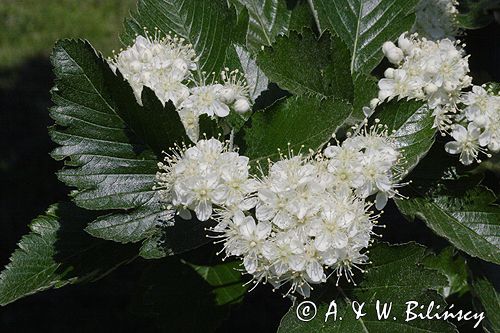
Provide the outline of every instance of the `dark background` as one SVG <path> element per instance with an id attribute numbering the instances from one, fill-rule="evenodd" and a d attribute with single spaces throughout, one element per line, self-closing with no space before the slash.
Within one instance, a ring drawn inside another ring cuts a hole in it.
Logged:
<path id="1" fill-rule="evenodd" d="M 47 110 L 51 105 L 49 90 L 53 85 L 53 76 L 47 53 L 48 46 L 44 49 L 27 52 L 25 56 L 19 56 L 7 66 L 0 66 L 0 266 L 4 266 L 22 235 L 28 232 L 27 224 L 51 204 L 66 200 L 68 190 L 56 178 L 54 173 L 62 166 L 47 155 L 54 147 L 47 134 L 47 128 L 51 123 Z M 139 259 L 133 263 L 119 269 L 96 283 L 65 287 L 61 289 L 48 291 L 22 299 L 0 310 L 0 333 L 21 332 L 104 332 L 112 330 L 119 332 L 154 332 L 158 330 L 157 322 L 146 317 L 134 310 L 139 305 L 133 295 L 142 272 L 149 267 L 150 263 Z M 287 309 L 288 304 L 280 295 L 272 294 L 268 288 L 262 287 L 250 293 L 225 322 L 220 331 L 245 331 L 268 332 L 275 331 L 281 317 Z M 482 29 L 468 32 L 462 39 L 467 42 L 467 50 L 470 55 L 470 67 L 476 84 L 491 81 L 500 82 L 500 24 L 493 23 Z M 405 221 L 394 221 L 388 226 L 389 240 L 391 230 L 406 230 L 398 236 L 399 240 L 416 239 L 423 243 L 440 243 L 440 239 L 429 239 L 425 224 L 417 223 L 410 230 Z M 498 267 L 478 262 L 472 262 L 499 286 Z M 498 194 L 498 173 L 488 171 L 486 182 Z M 7 47 L 16 48 L 15 44 L 9 45 L 0 36 L 0 49 Z M 107 34 L 115 39 L 116 31 L 111 29 Z M 0 3 L 0 19 L 2 19 L 2 7 Z M 391 205 L 387 211 L 390 217 Z M 172 319 L 165 316 L 164 321 Z"/>

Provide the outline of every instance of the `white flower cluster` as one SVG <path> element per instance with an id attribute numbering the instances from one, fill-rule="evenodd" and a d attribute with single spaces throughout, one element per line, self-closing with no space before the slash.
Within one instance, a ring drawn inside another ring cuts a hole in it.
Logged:
<path id="1" fill-rule="evenodd" d="M 144 86 L 153 90 L 160 101 L 164 104 L 170 100 L 176 107 L 187 134 L 192 141 L 197 142 L 199 135 L 199 117 L 204 114 L 210 117 L 225 117 L 229 115 L 231 109 L 238 113 L 244 113 L 250 110 L 251 106 L 247 84 L 243 76 L 236 70 L 230 72 L 227 68 L 221 73 L 221 83 L 215 82 L 215 73 L 211 73 L 212 82 L 208 83 L 206 73 L 200 72 L 197 64 L 198 59 L 191 45 L 185 43 L 185 39 L 175 36 L 167 35 L 160 38 L 160 33 L 156 30 L 155 37 L 150 37 L 146 31 L 146 37 L 137 36 L 133 45 L 109 60 L 110 66 L 114 70 L 118 69 L 131 86 L 139 104 L 142 104 L 141 95 Z"/>
<path id="2" fill-rule="evenodd" d="M 376 216 L 371 216 L 368 203 L 349 192 L 338 191 L 324 180 L 331 178 L 326 170 L 324 163 L 296 156 L 278 161 L 271 166 L 268 175 L 262 179 L 257 194 L 258 199 L 255 211 L 255 217 L 244 212 L 237 212 L 230 221 L 221 221 L 226 227 L 223 237 L 226 255 L 242 257 L 245 270 L 254 277 L 255 284 L 261 281 L 268 282 L 277 288 L 286 283 L 291 283 L 288 293 L 298 292 L 305 296 L 309 296 L 311 285 L 325 282 L 330 275 L 328 269 L 336 271 L 339 279 L 344 273 L 349 281 L 352 274 L 352 269 L 367 262 L 367 256 L 361 252 L 369 245 Z"/>
<path id="3" fill-rule="evenodd" d="M 378 103 L 395 98 L 401 98 L 424 100 L 432 111 L 435 118 L 434 126 L 440 130 L 446 132 L 451 124 L 453 115 L 457 112 L 457 104 L 462 90 L 470 86 L 472 79 L 468 74 L 469 70 L 468 59 L 458 41 L 454 42 L 448 39 L 440 40 L 436 42 L 421 38 L 414 34 L 409 36 L 405 33 L 398 38 L 398 46 L 391 42 L 385 42 L 382 48 L 385 55 L 390 62 L 398 66 L 397 68 L 389 68 L 384 72 L 385 77 L 378 82 L 379 90 L 378 99 L 371 101 L 371 109 L 365 109 L 365 113 L 369 114 Z"/>
<path id="4" fill-rule="evenodd" d="M 376 206 L 380 209 L 386 204 L 387 198 L 396 195 L 400 173 L 398 166 L 401 161 L 400 152 L 395 148 L 384 127 L 377 124 L 367 130 L 365 126 L 348 137 L 341 145 L 329 146 L 312 158 L 305 158 L 301 155 L 287 157 L 281 156 L 281 160 L 270 165 L 268 174 L 259 178 L 249 175 L 248 159 L 231 150 L 228 145 L 215 139 L 201 140 L 193 147 L 177 147 L 159 166 L 160 170 L 157 174 L 157 188 L 168 209 L 174 209 L 184 218 L 190 218 L 189 210 L 193 210 L 199 220 L 204 221 L 213 217 L 219 224 L 211 230 L 217 232 L 223 243 L 226 256 L 236 256 L 242 258 L 245 271 L 252 275 L 256 284 L 261 281 L 269 282 L 277 288 L 286 283 L 292 283 L 288 293 L 298 292 L 308 297 L 312 284 L 324 283 L 333 271 L 339 279 L 344 274 L 350 281 L 353 269 L 367 262 L 368 258 L 363 252 L 370 243 L 373 227 L 378 216 L 369 210 L 371 204 L 366 201 L 369 196 L 376 195 Z"/>
<path id="5" fill-rule="evenodd" d="M 363 129 L 361 135 L 355 135 L 348 138 L 340 145 L 327 147 L 324 151 L 324 155 L 329 161 L 327 168 L 332 177 L 333 185 L 337 191 L 352 189 L 359 198 L 366 198 L 376 193 L 375 207 L 380 210 L 385 206 L 388 200 L 397 194 L 396 188 L 401 185 L 396 183 L 404 176 L 403 159 L 401 151 L 397 149 L 395 143 L 389 135 L 385 126 L 379 124 L 372 126 L 369 130 Z"/>
<path id="6" fill-rule="evenodd" d="M 137 100 L 141 104 L 141 94 L 144 86 L 152 89 L 164 105 L 170 99 L 176 106 L 189 96 L 190 92 L 185 83 L 191 76 L 191 71 L 197 70 L 197 58 L 192 46 L 184 43 L 184 39 L 167 35 L 161 39 L 157 32 L 153 39 L 146 33 L 146 37 L 142 36 L 137 36 L 133 45 L 122 51 L 112 59 L 110 61 L 112 68 L 119 71 L 132 87 Z"/>
<path id="7" fill-rule="evenodd" d="M 479 162 L 478 155 L 480 152 L 485 153 L 488 157 L 492 156 L 487 152 L 496 153 L 500 151 L 500 96 L 487 91 L 482 86 L 473 86 L 472 91 L 464 93 L 461 98 L 461 103 L 465 106 L 461 112 L 457 117 L 456 124 L 453 125 L 451 135 L 455 141 L 448 142 L 445 146 L 446 151 L 452 154 L 460 154 L 460 161 L 467 166 L 475 160 Z"/>
<path id="8" fill-rule="evenodd" d="M 459 33 L 458 26 L 456 18 L 458 13 L 458 0 L 420 0 L 416 8 L 416 21 L 412 31 L 419 33 L 422 36 L 432 40 L 438 40 L 446 38 L 453 40 L 455 36 Z"/>
<path id="9" fill-rule="evenodd" d="M 248 166 L 248 158 L 228 150 L 228 146 L 213 138 L 208 140 L 199 140 L 196 146 L 172 149 L 172 153 L 165 158 L 165 163 L 157 163 L 161 171 L 157 173 L 158 190 L 163 201 L 169 203 L 179 212 L 184 219 L 192 218 L 189 210 L 193 210 L 200 221 L 206 221 L 212 216 L 214 204 L 234 209 L 249 210 L 255 206 L 255 200 L 249 196 L 255 192 L 258 183 L 249 177 Z"/>
<path id="10" fill-rule="evenodd" d="M 472 79 L 469 75 L 468 56 L 465 55 L 460 43 L 445 39 L 434 42 L 423 38 L 419 38 L 416 34 L 409 36 L 405 33 L 398 38 L 398 46 L 391 42 L 384 43 L 382 49 L 387 59 L 399 67 L 387 69 L 384 74 L 385 78 L 381 79 L 378 84 L 379 88 L 378 98 L 373 99 L 370 103 L 370 107 L 365 107 L 364 111 L 367 116 L 371 115 L 378 104 L 386 100 L 407 98 L 426 101 L 427 108 L 433 109 L 434 125 L 443 135 L 449 134 L 455 139 L 446 144 L 445 148 L 448 153 L 459 154 L 461 163 L 468 165 L 475 161 L 480 162 L 479 153 L 483 153 L 488 157 L 500 151 L 500 97 L 479 86 L 473 86 L 472 91 L 463 92 L 472 85 Z"/>

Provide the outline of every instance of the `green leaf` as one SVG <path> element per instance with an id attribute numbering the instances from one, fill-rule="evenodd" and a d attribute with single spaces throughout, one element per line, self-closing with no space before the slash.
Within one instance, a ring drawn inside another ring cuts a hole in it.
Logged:
<path id="1" fill-rule="evenodd" d="M 220 0 L 205 1 L 201 0 L 139 0 L 137 12 L 125 22 L 125 30 L 121 40 L 127 45 L 132 44 L 136 34 L 144 35 L 144 28 L 154 33 L 156 27 L 162 32 L 175 34 L 184 38 L 193 45 L 195 51 L 200 58 L 200 71 L 219 73 L 223 68 L 227 50 L 231 43 L 231 32 L 236 23 L 236 16 L 233 9 L 228 8 L 226 1 Z"/>
<path id="2" fill-rule="evenodd" d="M 309 2 L 320 31 L 328 29 L 337 33 L 347 45 L 352 55 L 350 66 L 351 73 L 370 73 L 380 62 L 383 56 L 381 48 L 384 42 L 396 39 L 400 34 L 411 29 L 415 19 L 414 13 L 415 7 L 419 0 L 372 0 L 368 1 L 360 0 L 338 0 L 334 1 L 324 0 L 311 0 Z"/>
<path id="3" fill-rule="evenodd" d="M 68 185 L 79 189 L 73 193 L 75 203 L 84 208 L 94 210 L 127 209 L 139 209 L 126 212 L 128 218 L 122 219 L 110 215 L 99 218 L 100 224 L 107 223 L 111 232 L 106 238 L 123 242 L 136 241 L 147 236 L 147 231 L 157 223 L 158 199 L 153 189 L 160 151 L 169 147 L 177 140 L 182 140 L 184 130 L 177 114 L 170 103 L 164 108 L 149 89 L 144 90 L 143 108 L 138 105 L 128 83 L 119 76 L 114 75 L 103 58 L 97 55 L 91 46 L 87 42 L 63 40 L 57 43 L 54 49 L 52 60 L 56 77 L 56 87 L 53 91 L 53 100 L 57 106 L 52 108 L 50 114 L 57 124 L 49 130 L 52 140 L 61 146 L 52 151 L 52 156 L 58 160 L 65 160 L 67 167 L 58 173 L 58 178 Z M 113 224 L 122 234 L 116 237 L 117 231 L 112 229 Z"/>
<path id="4" fill-rule="evenodd" d="M 309 332 L 326 333 L 338 332 L 342 333 L 377 332 L 454 332 L 454 326 L 444 321 L 419 320 L 405 321 L 407 306 L 406 302 L 415 301 L 422 305 L 427 305 L 432 301 L 444 308 L 444 303 L 435 290 L 446 284 L 446 277 L 433 270 L 426 269 L 421 263 L 425 255 L 425 248 L 415 244 L 392 246 L 384 244 L 379 244 L 370 250 L 369 256 L 373 264 L 368 267 L 357 286 L 350 285 L 346 287 L 336 286 L 330 282 L 327 290 L 311 298 L 317 307 L 317 314 L 311 321 L 305 322 L 297 318 L 297 303 L 292 307 L 282 320 L 278 332 L 295 333 Z M 392 303 L 392 309 L 387 319 L 378 319 L 376 305 L 378 299 L 381 303 L 380 310 L 385 303 Z M 351 306 L 354 301 L 365 304 L 362 311 L 367 314 L 357 320 Z M 331 314 L 325 322 L 325 316 L 332 301 L 337 303 L 337 319 Z M 418 313 L 426 311 L 415 308 L 414 312 Z"/>
<path id="5" fill-rule="evenodd" d="M 208 282 L 210 286 L 214 288 L 213 292 L 215 295 L 215 300 L 217 305 L 233 304 L 241 301 L 247 291 L 248 287 L 243 285 L 241 273 L 238 270 L 241 265 L 239 262 L 229 262 L 220 264 L 212 266 L 202 266 L 188 263 L 204 280 Z"/>
<path id="6" fill-rule="evenodd" d="M 89 233 L 95 237 L 111 240 L 122 243 L 137 242 L 149 237 L 155 232 L 155 228 L 163 219 L 161 214 L 165 214 L 165 210 L 159 202 L 159 197 L 154 196 L 155 199 L 149 204 L 141 206 L 130 213 L 119 213 L 117 212 L 98 217 L 84 229 Z"/>
<path id="7" fill-rule="evenodd" d="M 500 312 L 498 311 L 500 308 L 500 294 L 495 288 L 488 280 L 482 278 L 473 282 L 473 291 L 475 295 L 479 300 L 481 304 L 481 308 L 485 311 L 485 317 L 486 319 L 483 325 L 485 332 L 489 333 L 500 332 Z"/>
<path id="8" fill-rule="evenodd" d="M 257 55 L 257 62 L 269 79 L 290 92 L 297 95 L 306 94 L 311 94 L 323 97 L 332 96 L 352 101 L 353 95 L 353 86 L 349 70 L 349 51 L 342 41 L 338 37 L 325 33 L 318 40 L 310 29 L 304 29 L 303 35 L 293 31 L 287 36 L 279 36 L 272 47 L 267 47 Z"/>
<path id="9" fill-rule="evenodd" d="M 425 258 L 423 262 L 426 267 L 433 269 L 435 269 L 446 276 L 449 283 L 438 291 L 446 298 L 451 295 L 456 293 L 461 296 L 469 290 L 467 279 L 468 279 L 468 271 L 466 259 L 455 252 L 458 252 L 452 247 L 447 247 L 441 251 L 438 255 L 432 255 Z"/>
<path id="10" fill-rule="evenodd" d="M 0 276 L 0 305 L 5 305 L 25 296 L 51 288 L 58 288 L 68 284 L 72 284 L 97 280 L 121 265 L 129 262 L 137 256 L 137 246 L 124 246 L 111 242 L 95 239 L 83 231 L 84 226 L 95 217 L 95 213 L 77 207 L 72 204 L 66 203 L 51 206 L 45 215 L 38 216 L 29 226 L 30 233 L 22 237 L 8 264 Z"/>
<path id="11" fill-rule="evenodd" d="M 377 79 L 371 75 L 359 74 L 354 80 L 354 91 L 353 112 L 352 117 L 354 122 L 358 123 L 362 121 L 366 118 L 365 114 L 363 112 L 363 107 L 367 107 L 370 105 L 370 101 L 377 96 L 379 91 L 377 83 L 378 83 Z"/>
<path id="12" fill-rule="evenodd" d="M 52 151 L 53 158 L 65 161 L 67 167 L 58 173 L 59 178 L 69 186 L 78 188 L 73 194 L 76 204 L 89 210 L 106 210 L 108 214 L 99 217 L 85 229 L 91 234 L 98 237 L 124 243 L 135 242 L 151 237 L 158 232 L 157 225 L 161 224 L 162 210 L 157 193 L 153 189 L 158 160 L 162 159 L 161 152 L 184 140 L 184 130 L 177 113 L 170 102 L 164 108 L 150 89 L 144 89 L 142 97 L 143 107 L 139 106 L 128 83 L 112 72 L 104 59 L 95 53 L 92 47 L 87 42 L 66 40 L 56 43 L 52 59 L 56 76 L 56 87 L 53 91 L 53 99 L 56 105 L 51 111 L 51 116 L 57 123 L 50 131 L 52 139 L 61 146 Z M 200 246 L 206 242 L 204 235 L 196 239 L 193 234 L 190 247 L 197 242 Z M 182 246 L 175 249 L 182 253 Z"/>
<path id="13" fill-rule="evenodd" d="M 249 18 L 246 42 L 248 49 L 252 52 L 258 52 L 263 45 L 268 46 L 272 44 L 278 35 L 282 35 L 287 33 L 291 14 L 291 11 L 287 9 L 286 1 L 282 0 L 234 0 L 231 2 L 238 2 L 248 10 Z"/>
<path id="14" fill-rule="evenodd" d="M 290 31 L 295 31 L 299 33 L 303 32 L 304 28 L 312 28 L 314 25 L 314 20 L 310 10 L 309 6 L 306 1 L 298 1 L 298 2 L 292 11 L 290 19 L 289 28 Z"/>
<path id="15" fill-rule="evenodd" d="M 251 159 L 253 164 L 261 162 L 265 163 L 267 159 L 275 160 L 279 157 L 278 148 L 285 152 L 290 149 L 297 153 L 301 151 L 307 154 L 308 149 L 318 150 L 323 145 L 329 141 L 338 128 L 342 126 L 352 111 L 352 107 L 348 102 L 331 98 L 323 100 L 312 96 L 301 95 L 289 98 L 273 105 L 268 109 L 255 113 L 251 118 L 252 126 L 245 130 L 246 149 L 243 153 Z"/>
<path id="16" fill-rule="evenodd" d="M 494 204 L 496 197 L 492 192 L 480 185 L 469 190 L 457 192 L 448 191 L 445 189 L 436 191 L 433 195 L 416 196 L 403 200 L 396 200 L 396 204 L 402 213 L 411 219 L 418 217 L 424 221 L 434 232 L 450 241 L 454 246 L 472 256 L 488 261 L 500 264 L 500 207 Z"/>
<path id="17" fill-rule="evenodd" d="M 377 109 L 377 113 L 371 118 L 378 118 L 381 124 L 387 125 L 390 132 L 395 139 L 398 147 L 404 150 L 403 155 L 406 161 L 405 169 L 408 173 L 414 168 L 427 153 L 433 144 L 436 131 L 433 127 L 434 118 L 432 115 L 432 111 L 425 107 L 423 103 L 418 101 L 393 101 L 381 104 Z"/>
<path id="18" fill-rule="evenodd" d="M 244 290 L 232 271 L 232 264 L 222 264 L 210 267 L 196 266 L 196 271 L 191 265 L 175 256 L 155 262 L 146 269 L 141 277 L 137 282 L 136 296 L 131 309 L 133 313 L 138 314 L 156 321 L 160 332 L 214 332 L 221 323 L 227 316 L 232 304 L 239 298 Z"/>

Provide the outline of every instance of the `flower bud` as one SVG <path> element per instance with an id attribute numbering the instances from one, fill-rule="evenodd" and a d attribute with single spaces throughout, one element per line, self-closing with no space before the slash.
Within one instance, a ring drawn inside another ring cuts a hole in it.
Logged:
<path id="1" fill-rule="evenodd" d="M 431 83 L 430 83 L 426 85 L 424 89 L 425 89 L 425 93 L 428 94 L 432 94 L 436 92 L 437 92 L 438 88 L 435 84 Z"/>
<path id="2" fill-rule="evenodd" d="M 386 78 L 393 79 L 394 77 L 394 69 L 390 67 L 385 70 L 384 75 Z"/>
<path id="3" fill-rule="evenodd" d="M 248 100 L 242 98 L 237 100 L 236 101 L 234 104 L 234 109 L 237 113 L 241 114 L 246 112 L 250 109 L 250 105 Z"/>
<path id="4" fill-rule="evenodd" d="M 375 109 L 379 103 L 381 101 L 377 98 L 375 98 L 371 100 L 370 103 L 370 107 L 371 109 Z"/>
<path id="5" fill-rule="evenodd" d="M 391 50 L 396 47 L 394 43 L 390 41 L 386 41 L 382 46 L 382 50 L 385 56 L 387 56 L 387 55 L 390 51 Z"/>
<path id="6" fill-rule="evenodd" d="M 227 103 L 225 104 L 230 104 L 234 102 L 236 97 L 234 89 L 230 87 L 223 87 L 219 92 L 219 96 L 222 102 Z"/>
<path id="7" fill-rule="evenodd" d="M 396 47 L 394 47 L 394 48 L 390 50 L 386 56 L 389 61 L 390 62 L 394 64 L 398 64 L 403 60 L 404 56 L 403 51 L 400 49 Z"/>

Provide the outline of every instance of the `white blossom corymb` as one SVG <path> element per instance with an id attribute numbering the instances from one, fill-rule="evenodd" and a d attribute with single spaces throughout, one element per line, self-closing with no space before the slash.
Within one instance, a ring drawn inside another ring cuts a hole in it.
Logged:
<path id="1" fill-rule="evenodd" d="M 372 216 L 367 203 L 350 192 L 337 191 L 323 180 L 330 178 L 322 161 L 308 160 L 299 155 L 278 161 L 270 167 L 269 174 L 262 179 L 257 192 L 257 203 L 254 217 L 249 212 L 237 211 L 231 216 L 226 214 L 220 222 L 225 228 L 222 237 L 226 256 L 241 256 L 246 272 L 252 275 L 256 284 L 261 281 L 270 283 L 277 288 L 290 282 L 288 293 L 298 292 L 308 298 L 312 285 L 325 282 L 332 272 L 336 272 L 339 279 L 344 274 L 349 281 L 353 274 L 352 269 L 366 263 L 369 259 L 362 251 L 369 245 L 376 216 Z"/>
<path id="2" fill-rule="evenodd" d="M 378 82 L 379 90 L 378 99 L 372 101 L 371 109 L 365 109 L 365 113 L 370 113 L 378 103 L 395 98 L 400 99 L 405 98 L 423 100 L 427 102 L 427 106 L 432 110 L 435 118 L 434 127 L 445 132 L 449 129 L 453 116 L 457 111 L 457 104 L 460 98 L 461 91 L 471 85 L 471 77 L 467 75 L 469 71 L 468 58 L 464 53 L 459 41 L 455 42 L 448 39 L 439 40 L 435 42 L 423 38 L 419 38 L 416 34 L 409 36 L 405 33 L 398 38 L 398 46 L 391 42 L 386 42 L 382 47 L 384 53 L 390 62 L 396 65 L 396 68 L 389 68 L 384 72 L 385 77 Z"/>
<path id="3" fill-rule="evenodd" d="M 108 62 L 114 71 L 118 69 L 131 86 L 139 104 L 142 104 L 141 96 L 144 85 L 153 90 L 160 101 L 164 104 L 170 100 L 176 107 L 188 137 L 194 142 L 198 141 L 199 135 L 199 117 L 204 114 L 212 118 L 222 118 L 228 116 L 231 109 L 240 114 L 250 110 L 251 106 L 248 89 L 245 77 L 236 70 L 230 72 L 226 67 L 221 73 L 221 84 L 215 80 L 215 73 L 211 73 L 212 82 L 208 83 L 206 73 L 199 71 L 197 63 L 198 59 L 191 45 L 186 43 L 183 38 L 168 35 L 160 38 L 160 33 L 156 30 L 155 37 L 150 37 L 146 31 L 146 37 L 137 36 L 133 45 L 122 51 Z"/>
<path id="4" fill-rule="evenodd" d="M 184 218 L 190 218 L 193 210 L 198 220 L 205 221 L 211 218 L 219 223 L 212 229 L 223 244 L 226 257 L 233 256 L 241 258 L 246 272 L 252 275 L 254 283 L 269 282 L 277 288 L 289 283 L 288 293 L 299 293 L 308 297 L 312 285 L 325 282 L 334 272 L 337 276 L 337 283 L 341 276 L 346 276 L 348 281 L 352 281 L 353 269 L 368 262 L 365 250 L 371 242 L 372 230 L 378 216 L 369 208 L 373 205 L 366 200 L 370 197 L 375 197 L 375 207 L 380 210 L 384 207 L 388 199 L 397 195 L 398 182 L 403 174 L 401 153 L 388 133 L 387 128 L 377 122 L 369 128 L 366 122 L 354 130 L 343 143 L 326 147 L 324 151 L 307 158 L 293 154 L 293 150 L 289 149 L 289 157 L 280 154 L 280 160 L 270 164 L 267 174 L 259 177 L 249 175 L 248 158 L 230 150 L 230 144 L 225 144 L 216 139 L 201 140 L 193 147 L 177 147 L 166 158 L 164 163 L 159 163 L 160 170 L 157 174 L 157 189 L 162 200 L 170 211 L 174 210 Z"/>
<path id="5" fill-rule="evenodd" d="M 418 33 L 423 37 L 433 40 L 438 40 L 447 38 L 453 40 L 458 33 L 458 24 L 456 19 L 458 12 L 458 0 L 420 0 L 416 8 L 416 19 L 413 31 Z"/>
<path id="6" fill-rule="evenodd" d="M 176 106 L 189 96 L 189 89 L 185 82 L 191 75 L 191 71 L 197 70 L 197 57 L 191 45 L 185 43 L 185 40 L 176 36 L 173 37 L 167 34 L 163 37 L 157 32 L 154 37 L 150 37 L 146 32 L 146 37 L 142 36 L 137 36 L 133 45 L 122 51 L 109 61 L 113 69 L 118 69 L 123 76 L 129 83 L 133 89 L 137 101 L 141 104 L 141 94 L 144 86 L 153 90 L 162 103 L 166 103 L 170 99 Z"/>
<path id="7" fill-rule="evenodd" d="M 205 221 L 212 217 L 214 205 L 246 210 L 250 209 L 255 205 L 255 201 L 250 195 L 255 192 L 257 182 L 249 177 L 248 168 L 248 158 L 228 149 L 227 145 L 216 139 L 200 140 L 195 146 L 172 149 L 171 154 L 167 155 L 164 162 L 157 163 L 160 169 L 156 176 L 157 182 L 156 188 L 159 192 L 162 201 L 168 203 L 168 209 L 174 208 L 182 217 L 187 219 L 191 217 L 190 211 L 194 211 L 198 220 Z"/>

